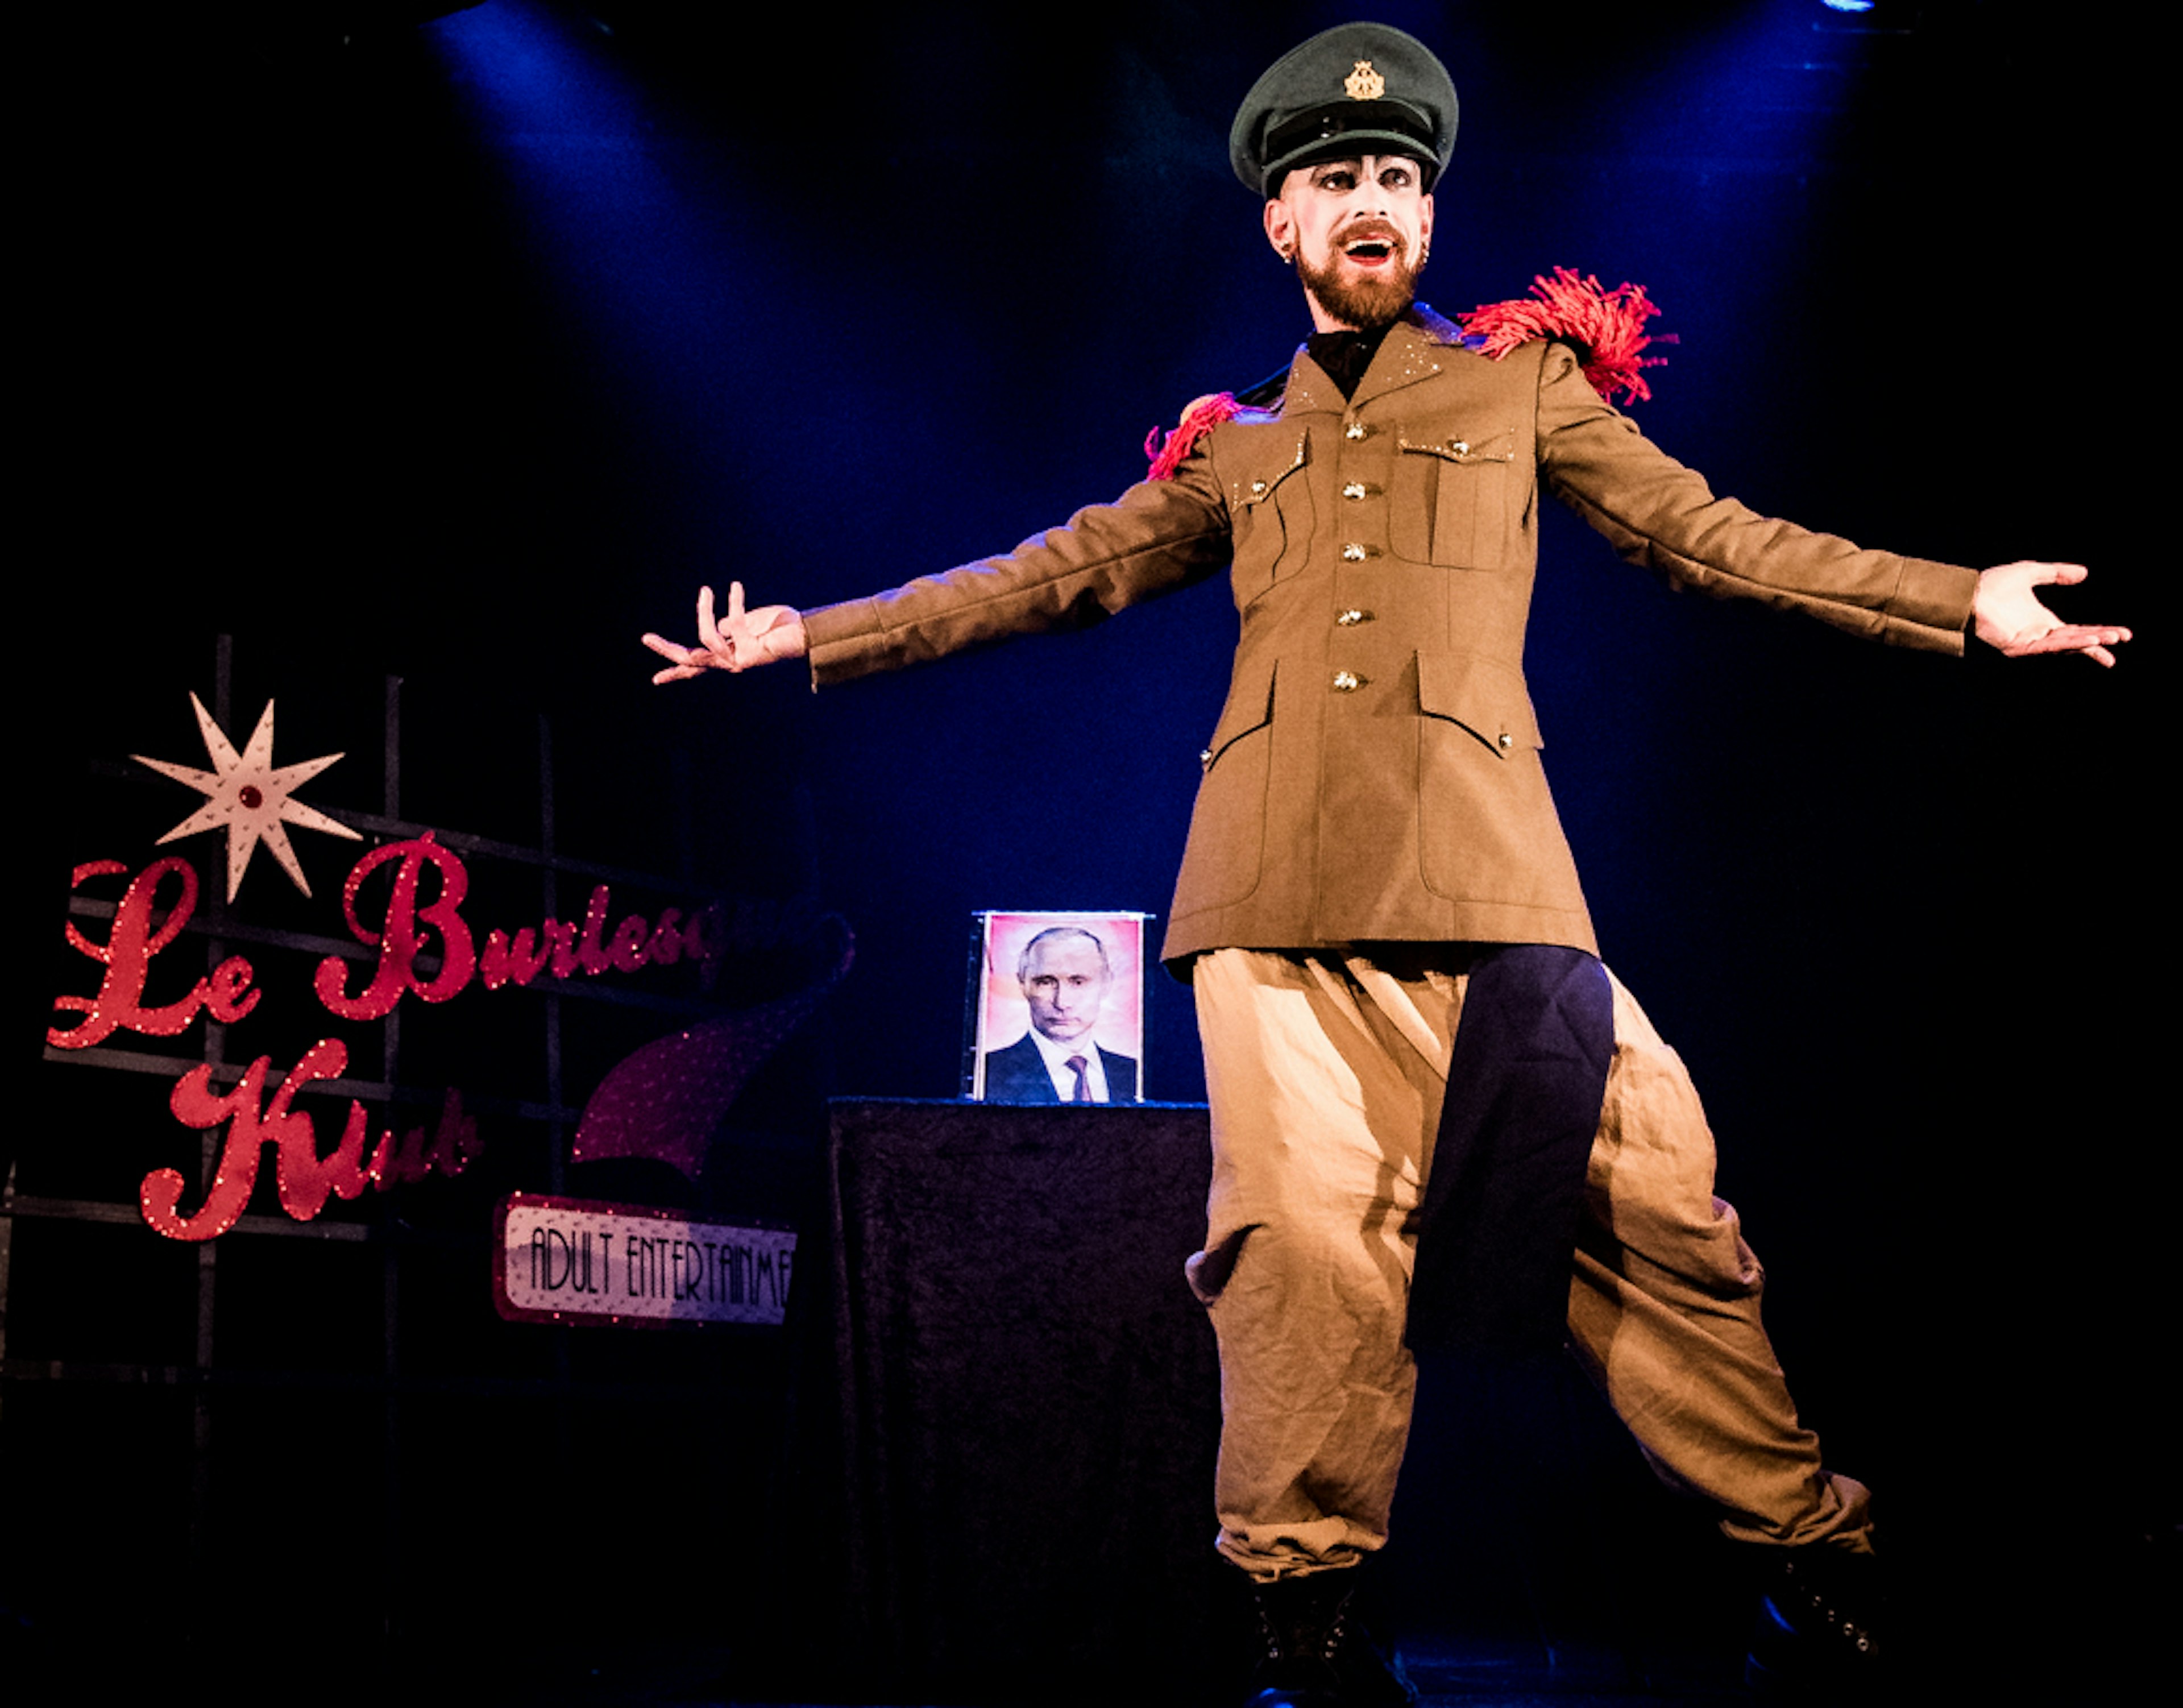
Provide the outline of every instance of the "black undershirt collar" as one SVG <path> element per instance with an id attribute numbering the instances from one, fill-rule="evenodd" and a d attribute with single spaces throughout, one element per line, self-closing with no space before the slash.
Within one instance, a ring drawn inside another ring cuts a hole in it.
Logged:
<path id="1" fill-rule="evenodd" d="M 1350 399 L 1389 330 L 1388 325 L 1362 331 L 1346 330 L 1313 333 L 1305 346 L 1309 355 L 1340 390 L 1346 402 Z"/>

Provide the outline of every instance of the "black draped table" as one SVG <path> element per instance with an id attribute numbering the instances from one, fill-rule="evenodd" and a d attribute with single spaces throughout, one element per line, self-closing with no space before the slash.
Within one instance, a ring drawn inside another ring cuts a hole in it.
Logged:
<path id="1" fill-rule="evenodd" d="M 1212 1478 L 1219 1410 L 1214 1336 L 1181 1272 L 1203 1238 L 1209 1166 L 1208 1112 L 1203 1105 L 1002 1106 L 958 1102 L 843 1100 L 833 1104 L 830 1183 L 835 1225 L 833 1299 L 847 1479 L 847 1627 L 866 1670 L 903 1694 L 1017 1703 L 1074 1699 L 1119 1689 L 1124 1700 L 1189 1700 L 1210 1660 L 1212 1608 L 1225 1578 L 1213 1552 Z"/>

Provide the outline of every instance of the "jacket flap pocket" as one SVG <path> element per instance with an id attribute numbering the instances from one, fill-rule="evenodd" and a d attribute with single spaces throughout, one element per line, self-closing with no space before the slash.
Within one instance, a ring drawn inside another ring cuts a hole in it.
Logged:
<path id="1" fill-rule="evenodd" d="M 1247 509 L 1269 498 L 1280 483 L 1305 465 L 1308 459 L 1308 434 L 1298 427 L 1292 448 L 1284 446 L 1269 445 L 1266 455 L 1254 459 L 1254 467 L 1230 482 L 1232 504 Z M 1283 449 L 1289 451 L 1286 460 L 1280 460 Z"/>
<path id="2" fill-rule="evenodd" d="M 1451 434 L 1437 440 L 1414 442 L 1405 437 L 1397 439 L 1399 448 L 1406 453 L 1433 455 L 1458 464 L 1507 464 L 1514 460 L 1516 437 L 1514 428 L 1505 428 L 1478 436 Z"/>
<path id="3" fill-rule="evenodd" d="M 1424 715 L 1446 719 L 1462 726 L 1504 759 L 1520 749 L 1538 749 L 1543 744 L 1520 671 L 1505 665 L 1475 654 L 1418 654 L 1419 707 Z"/>
<path id="4" fill-rule="evenodd" d="M 1261 669 L 1239 671 L 1209 744 L 1201 757 L 1204 768 L 1209 771 L 1229 746 L 1243 736 L 1269 723 L 1272 716 L 1275 666 L 1271 660 Z"/>

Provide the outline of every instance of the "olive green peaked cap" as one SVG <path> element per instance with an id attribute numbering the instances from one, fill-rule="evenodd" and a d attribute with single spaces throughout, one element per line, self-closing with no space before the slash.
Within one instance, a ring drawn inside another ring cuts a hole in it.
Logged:
<path id="1" fill-rule="evenodd" d="M 1245 186 L 1270 199 L 1290 169 L 1328 159 L 1391 152 L 1412 156 L 1423 163 L 1428 191 L 1451 157 L 1459 108 L 1456 90 L 1446 68 L 1425 45 L 1398 29 L 1369 22 L 1353 22 L 1323 31 L 1286 53 L 1260 77 L 1241 103 L 1229 138 L 1231 164 Z"/>

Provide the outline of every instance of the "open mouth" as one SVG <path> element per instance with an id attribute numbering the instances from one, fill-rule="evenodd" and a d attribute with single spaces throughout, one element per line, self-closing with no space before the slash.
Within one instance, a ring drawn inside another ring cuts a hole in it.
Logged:
<path id="1" fill-rule="evenodd" d="M 1396 252 L 1396 241 L 1387 236 L 1374 235 L 1353 236 L 1343 244 L 1342 252 L 1347 258 L 1367 266 L 1382 265 L 1391 260 Z"/>

